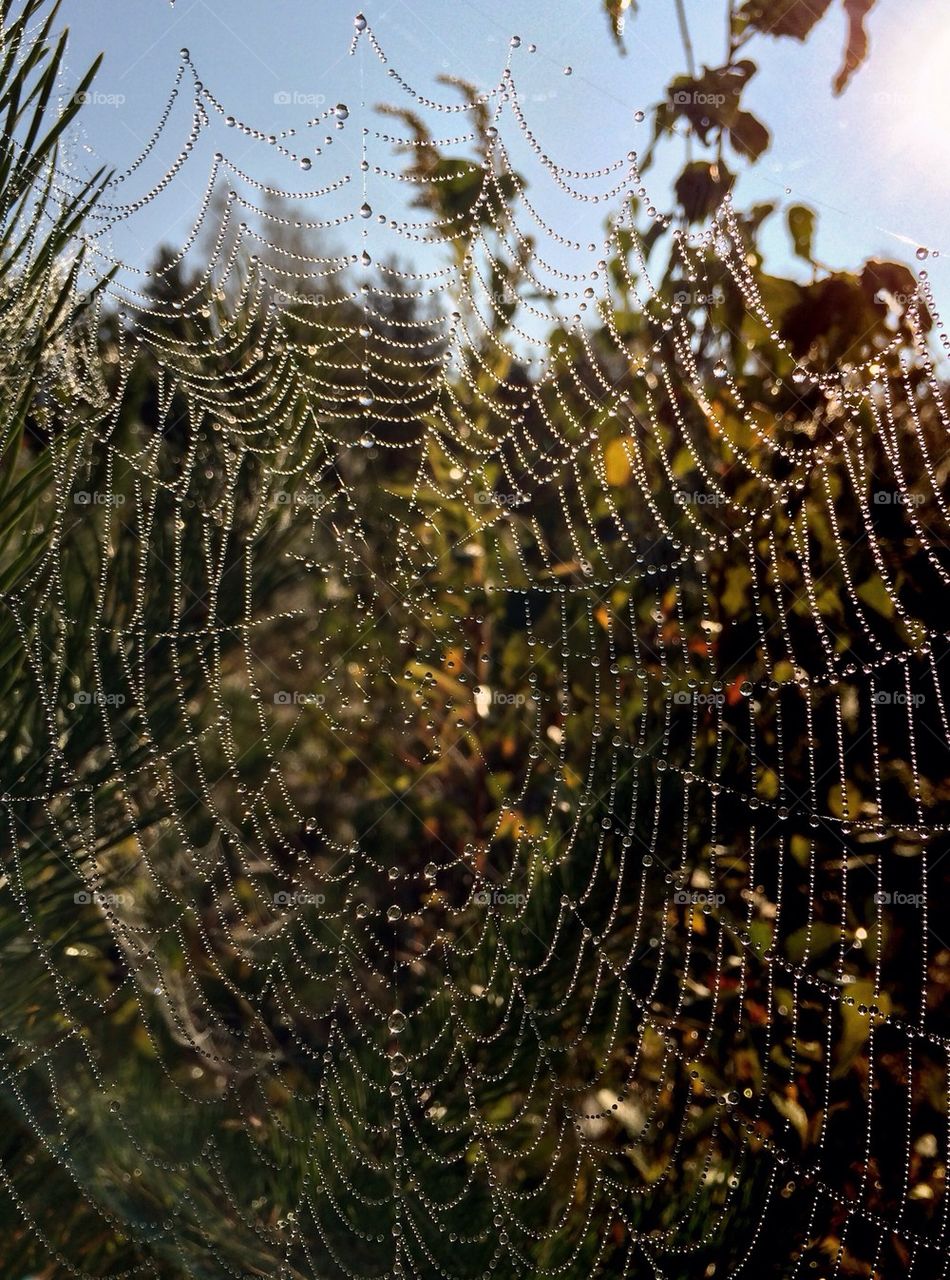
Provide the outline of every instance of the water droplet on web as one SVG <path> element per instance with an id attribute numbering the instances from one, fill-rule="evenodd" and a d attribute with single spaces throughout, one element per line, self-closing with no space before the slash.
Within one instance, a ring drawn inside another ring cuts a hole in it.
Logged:
<path id="1" fill-rule="evenodd" d="M 727 376 L 727 368 L 724 362 L 718 361 L 713 368 L 714 375 L 718 378 L 723 378 Z"/>
<path id="2" fill-rule="evenodd" d="M 305 171 L 309 171 L 312 167 L 312 160 L 308 157 L 302 157 L 299 162 L 301 168 Z"/>
<path id="3" fill-rule="evenodd" d="M 364 202 L 360 207 L 359 212 L 360 218 L 367 219 L 372 216 L 372 208 L 368 203 Z"/>
<path id="4" fill-rule="evenodd" d="M 920 246 L 916 251 L 916 258 L 921 261 L 929 259 L 929 251 L 926 247 Z"/>
<path id="5" fill-rule="evenodd" d="M 521 46 L 521 37 L 517 35 L 513 35 L 510 40 L 510 44 L 512 48 L 517 48 Z"/>
<path id="6" fill-rule="evenodd" d="M 334 106 L 334 113 L 337 119 L 342 121 L 347 119 L 349 115 L 349 107 L 345 104 L 341 103 Z"/>
<path id="7" fill-rule="evenodd" d="M 367 20 L 364 14 L 361 12 L 354 17 L 354 24 L 357 31 L 361 32 L 365 30 L 367 26 Z"/>
<path id="8" fill-rule="evenodd" d="M 405 1015 L 400 1009 L 394 1009 L 390 1015 L 388 1021 L 389 1030 L 394 1034 L 400 1034 L 408 1023 Z"/>
<path id="9" fill-rule="evenodd" d="M 570 77 L 573 73 L 573 68 L 570 66 L 565 66 L 563 70 L 563 74 Z"/>
<path id="10" fill-rule="evenodd" d="M 645 118 L 645 112 L 642 110 L 637 110 L 634 114 L 634 118 L 637 123 L 642 122 Z"/>

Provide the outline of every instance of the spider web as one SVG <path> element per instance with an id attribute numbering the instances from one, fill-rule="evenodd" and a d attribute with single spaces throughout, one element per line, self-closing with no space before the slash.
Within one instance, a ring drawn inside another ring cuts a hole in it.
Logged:
<path id="1" fill-rule="evenodd" d="M 402 78 L 361 18 L 351 52 L 416 114 L 382 119 L 363 104 L 338 105 L 277 136 L 229 112 L 185 50 L 167 107 L 144 154 L 111 180 L 81 231 L 89 309 L 51 349 L 34 414 L 50 460 L 22 572 L 5 601 L 39 731 L 6 730 L 17 768 L 2 799 L 8 833 L 4 897 L 19 926 L 12 981 L 39 994 L 5 1007 L 5 1095 L 29 1135 L 2 1175 L 8 1201 L 58 1273 L 90 1274 L 57 1233 L 59 1206 L 81 1198 L 106 1238 L 140 1249 L 139 1274 L 203 1276 L 945 1275 L 946 1198 L 942 1189 L 947 1055 L 932 890 L 947 836 L 945 400 L 932 353 L 936 316 L 925 269 L 910 300 L 893 302 L 894 341 L 867 361 L 824 369 L 795 358 L 770 315 L 741 216 L 728 200 L 703 232 L 687 233 L 651 206 L 633 152 L 594 172 L 562 168 L 531 131 L 512 67 L 476 101 L 432 100 Z M 114 258 L 114 232 L 182 185 L 208 137 L 241 143 L 215 154 L 184 245 L 150 268 Z M 540 212 L 561 202 L 608 216 L 601 244 L 576 241 Z M 427 184 L 460 191 L 456 212 L 440 218 L 408 202 Z M 256 148 L 288 165 L 287 188 L 259 183 L 248 170 Z M 183 103 L 192 122 L 169 165 L 155 164 Z M 658 257 L 683 280 L 672 304 L 651 281 Z M 769 386 L 776 408 L 768 420 L 748 402 L 750 380 Z M 68 200 L 85 177 L 63 164 L 54 190 Z M 534 155 L 529 189 L 505 136 Z M 341 139 L 360 150 L 355 172 L 337 163 Z M 736 336 L 748 324 L 775 360 Z"/>

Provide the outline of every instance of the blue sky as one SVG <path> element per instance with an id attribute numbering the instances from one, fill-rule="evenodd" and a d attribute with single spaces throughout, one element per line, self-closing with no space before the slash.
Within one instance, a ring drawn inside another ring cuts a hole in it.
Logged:
<path id="1" fill-rule="evenodd" d="M 382 98 L 410 103 L 367 49 L 349 57 L 355 7 L 333 0 L 66 0 L 63 12 L 73 32 L 69 63 L 76 74 L 102 48 L 107 55 L 94 100 L 83 114 L 84 144 L 94 156 L 119 169 L 133 158 L 159 118 L 186 45 L 197 72 L 228 110 L 269 133 L 304 124 L 314 95 L 349 104 L 352 118 L 306 176 L 296 165 L 216 122 L 170 191 L 115 237 L 115 251 L 142 264 L 160 240 L 179 241 L 191 222 L 215 149 L 240 162 L 255 179 L 301 190 L 355 169 L 361 122 L 375 125 L 368 110 Z M 820 212 L 818 256 L 834 266 L 853 266 L 871 254 L 912 260 L 918 243 L 942 252 L 927 265 L 939 296 L 950 296 L 950 239 L 945 214 L 950 183 L 950 143 L 945 136 L 950 109 L 950 12 L 939 6 L 880 0 L 870 22 L 873 56 L 841 99 L 830 94 L 844 42 L 844 18 L 838 4 L 805 45 L 761 38 L 748 51 L 761 67 L 746 100 L 773 132 L 773 147 L 739 187 L 739 201 L 765 198 L 810 203 Z M 364 0 L 364 10 L 393 67 L 417 88 L 443 101 L 451 96 L 433 83 L 439 73 L 456 73 L 485 86 L 496 83 L 515 32 L 523 38 L 512 64 L 532 126 L 551 155 L 569 167 L 597 168 L 648 142 L 648 124 L 636 124 L 634 112 L 648 109 L 685 62 L 672 0 L 644 4 L 628 24 L 626 57 L 615 48 L 595 0 Z M 722 61 L 726 38 L 722 0 L 685 0 L 698 62 Z M 683 156 L 677 142 L 647 179 L 659 205 Z M 188 114 L 181 103 L 155 160 L 167 161 L 188 131 Z M 787 258 L 787 237 L 778 218 L 767 243 L 777 262 Z M 335 213 L 352 207 L 352 187 L 327 203 Z M 437 122 L 447 134 L 461 129 L 461 117 L 445 116 Z M 553 218 L 577 216 L 543 200 L 538 201 Z M 585 209 L 593 231 L 607 209 Z M 384 147 L 371 157 L 378 164 L 390 159 Z M 126 190 L 139 194 L 135 175 Z"/>

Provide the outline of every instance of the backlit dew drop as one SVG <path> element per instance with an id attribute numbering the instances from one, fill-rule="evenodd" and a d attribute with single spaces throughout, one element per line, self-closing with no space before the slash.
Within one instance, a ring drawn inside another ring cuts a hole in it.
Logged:
<path id="1" fill-rule="evenodd" d="M 401 1076 L 407 1071 L 408 1061 L 404 1054 L 400 1053 L 394 1053 L 390 1058 L 390 1067 L 391 1071 L 394 1076 Z"/>
<path id="2" fill-rule="evenodd" d="M 407 1020 L 405 1015 L 400 1009 L 394 1009 L 389 1016 L 388 1023 L 389 1030 L 394 1034 L 398 1035 L 402 1032 L 407 1024 Z"/>

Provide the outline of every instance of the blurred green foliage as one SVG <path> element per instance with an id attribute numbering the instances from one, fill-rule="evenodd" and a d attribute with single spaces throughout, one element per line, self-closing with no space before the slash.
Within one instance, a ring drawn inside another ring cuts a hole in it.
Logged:
<path id="1" fill-rule="evenodd" d="M 534 388 L 510 341 L 524 258 L 495 267 L 492 335 L 449 387 L 455 422 L 478 443 L 466 457 L 428 390 L 445 354 L 440 333 L 409 297 L 391 296 L 379 333 L 416 323 L 415 369 L 378 380 L 370 448 L 338 448 L 313 498 L 291 464 L 316 445 L 306 387 L 326 378 L 338 352 L 314 348 L 304 308 L 285 303 L 274 357 L 293 356 L 293 442 L 269 437 L 234 457 L 227 436 L 195 421 L 181 388 L 255 366 L 260 357 L 255 309 L 244 295 L 211 299 L 198 317 L 168 319 L 196 279 L 167 258 L 156 265 L 151 328 L 162 339 L 209 346 L 224 321 L 239 336 L 220 369 L 183 360 L 171 375 L 145 340 L 118 397 L 118 346 L 140 335 L 109 313 L 97 329 L 68 309 L 72 279 L 50 297 L 45 266 L 61 252 L 96 193 L 95 183 L 63 211 L 27 260 L 9 218 L 0 241 L 3 422 L 3 691 L 17 703 L 0 732 L 9 841 L 0 952 L 12 975 L 2 988 L 5 1195 L 0 1213 L 6 1276 L 335 1275 L 331 1246 L 356 1273 L 379 1271 L 392 1253 L 391 1170 L 397 1158 L 388 1076 L 378 1021 L 387 994 L 367 976 L 397 968 L 412 1016 L 404 1052 L 442 1078 L 439 1115 L 420 1113 L 412 1146 L 397 1153 L 405 1183 L 419 1203 L 456 1201 L 440 1222 L 413 1218 L 431 1253 L 486 1275 L 493 1244 L 446 1248 L 445 1216 L 458 1236 L 477 1236 L 497 1208 L 474 1173 L 477 1144 L 459 1165 L 471 1067 L 443 1040 L 451 997 L 442 989 L 441 937 L 460 933 L 474 883 L 530 886 L 530 913 L 471 910 L 469 947 L 453 952 L 457 989 L 495 989 L 499 1005 L 471 1004 L 474 1031 L 493 1036 L 475 1064 L 480 1122 L 506 1128 L 492 1151 L 495 1176 L 525 1197 L 519 1212 L 531 1231 L 569 1230 L 537 1244 L 522 1274 L 639 1274 L 645 1263 L 671 1280 L 735 1273 L 763 1222 L 755 1275 L 907 1273 L 911 1233 L 933 1238 L 943 1205 L 943 1053 L 919 1041 L 913 1064 L 889 1017 L 946 1031 L 941 1008 L 950 952 L 899 912 L 887 919 L 873 902 L 879 868 L 910 894 L 921 885 L 920 792 L 931 823 L 947 822 L 950 784 L 944 748 L 912 755 L 898 707 L 882 712 L 873 743 L 866 705 L 856 696 L 862 665 L 942 627 L 940 512 L 856 502 L 853 467 L 868 464 L 869 493 L 895 472 L 921 477 L 920 442 L 940 458 L 944 407 L 929 392 L 914 335 L 915 275 L 885 261 L 833 270 L 814 260 L 815 213 L 798 204 L 785 211 L 791 247 L 813 269 L 806 283 L 768 271 L 758 246 L 772 204 L 733 210 L 768 324 L 739 287 L 714 243 L 706 253 L 702 297 L 660 224 L 637 199 L 609 267 L 616 307 L 590 319 L 587 340 L 555 326 L 549 339 L 557 389 L 541 390 L 529 425 L 579 445 L 573 477 L 530 481 L 510 502 L 512 472 L 481 445 L 494 439 L 500 406 L 525 403 Z M 685 129 L 692 150 L 673 189 L 670 227 L 707 224 L 743 166 L 765 153 L 770 133 L 741 103 L 756 38 L 806 38 L 832 1 L 753 0 L 730 8 L 730 56 L 675 78 L 654 116 L 654 149 Z M 382 874 L 364 890 L 373 915 L 337 973 L 333 1072 L 320 1071 L 349 884 L 272 783 L 272 760 L 246 692 L 249 653 L 272 699 L 295 652 L 295 688 L 333 691 L 332 705 L 277 710 L 282 773 L 344 847 L 353 839 L 382 869 L 398 855 L 402 871 L 450 870 L 421 910 L 407 890 L 399 922 L 376 917 L 395 892 Z M 43 210 L 57 142 L 71 111 L 41 133 L 62 47 L 44 31 L 25 63 L 7 57 L 0 72 L 0 106 L 25 150 L 5 145 L 0 208 L 29 196 Z M 474 156 L 408 149 L 407 169 L 433 219 L 480 220 L 487 236 L 517 196 L 510 176 L 485 200 L 484 146 Z M 161 436 L 161 462 L 144 504 L 150 516 L 108 524 L 108 512 L 58 526 L 51 475 L 73 458 L 70 484 L 107 485 L 140 510 L 140 471 L 106 465 L 95 429 L 117 399 L 110 458 L 138 458 Z M 891 436 L 866 409 L 843 449 L 841 404 L 796 381 L 796 360 L 827 370 L 876 362 L 893 399 Z M 74 692 L 122 674 L 137 659 L 132 636 L 165 636 L 147 655 L 147 724 L 135 699 L 112 718 L 112 742 L 92 707 L 77 712 Z M 664 520 L 703 561 L 674 580 L 662 572 L 614 584 L 588 612 L 587 567 L 631 545 L 645 574 L 668 553 Z M 602 755 L 590 746 L 617 734 L 638 743 L 642 763 L 619 780 L 612 807 L 638 815 L 631 830 L 636 863 L 603 836 L 596 802 L 613 784 Z M 816 831 L 801 816 L 763 827 L 754 843 L 744 790 L 774 800 L 789 777 L 817 810 L 840 817 Z M 306 882 L 332 896 L 317 922 L 275 927 L 267 892 Z M 530 987 L 532 1031 L 545 1053 L 522 1053 L 520 1022 L 497 1021 L 546 953 L 557 920 L 557 957 Z M 675 490 L 728 496 L 715 539 L 693 541 Z M 667 378 L 684 355 L 663 320 L 675 309 L 714 416 Z M 103 369 L 97 398 L 71 418 L 90 425 L 66 439 L 61 396 L 80 370 Z M 242 786 L 267 800 L 263 830 L 230 779 L 216 719 L 225 712 L 241 754 Z M 318 1168 L 325 1191 L 309 1256 L 287 1228 Z M 719 677 L 723 706 L 670 713 L 670 689 Z M 865 54 L 868 2 L 851 3 L 841 90 Z M 915 1083 L 914 1140 L 887 1122 L 854 1140 L 872 1104 L 878 1117 L 907 1113 L 907 1081 Z M 122 884 L 131 907 L 75 903 L 76 883 Z M 671 902 L 671 888 L 716 885 L 723 904 L 701 910 Z M 602 1110 L 593 1129 L 600 1166 L 582 1164 L 577 1116 Z M 575 961 L 588 952 L 578 916 L 559 910 L 580 895 L 603 963 Z M 342 286 L 327 308 L 328 327 L 360 321 Z M 856 679 L 822 684 L 829 650 L 855 665 Z M 240 582 L 254 564 L 254 615 L 262 620 L 251 639 Z M 471 697 L 476 681 L 509 697 L 482 716 Z M 379 1209 L 336 1201 L 345 1173 Z M 774 505 L 767 481 L 781 483 L 798 468 L 797 497 Z M 215 809 L 194 800 L 196 760 L 211 783 Z M 360 389 L 344 370 L 328 392 L 346 405 Z M 654 300 L 645 310 L 633 290 L 651 262 Z M 618 40 L 634 6 L 607 3 Z M 590 680 L 595 663 L 621 693 L 615 702 Z M 430 141 L 423 121 L 395 110 L 416 141 Z M 626 404 L 595 395 L 606 369 Z M 846 778 L 839 767 L 839 722 L 852 743 Z M 907 829 L 870 830 L 879 806 Z M 916 1280 L 937 1273 L 931 1254 L 916 1252 Z M 562 660 L 562 607 L 577 645 Z M 609 1206 L 631 1187 L 626 1227 Z M 807 724 L 796 669 L 812 680 Z M 128 816 L 150 838 L 144 866 Z M 895 1230 L 850 1218 L 848 1201 Z M 567 530 L 562 499 L 588 517 Z M 425 449 L 391 449 L 426 428 Z M 47 605 L 54 580 L 64 582 L 58 615 Z M 578 423 L 597 426 L 597 447 L 578 437 Z M 129 583 L 147 578 L 144 615 Z M 569 583 L 574 594 L 544 593 L 538 585 Z M 719 794 L 687 777 L 727 780 Z M 919 717 L 943 739 L 936 709 Z"/>

